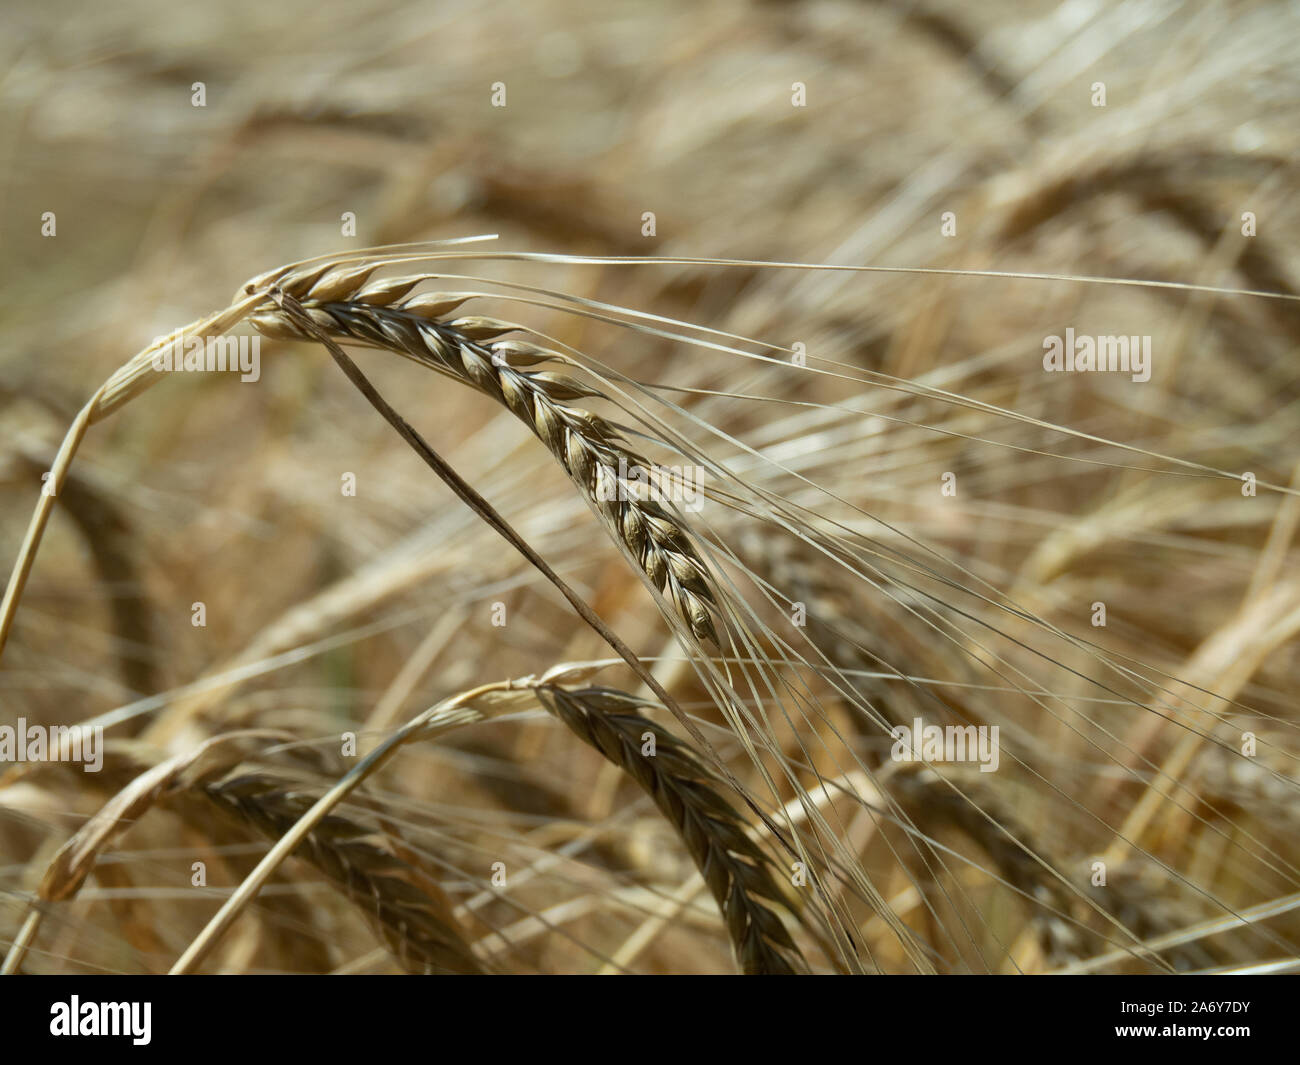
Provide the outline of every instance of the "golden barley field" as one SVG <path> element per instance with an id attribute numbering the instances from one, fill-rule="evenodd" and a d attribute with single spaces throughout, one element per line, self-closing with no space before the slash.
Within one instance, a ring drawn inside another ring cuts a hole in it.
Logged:
<path id="1" fill-rule="evenodd" d="M 1290 972 L 1300 969 L 1300 7 L 1268 2 L 844 0 L 367 4 L 16 3 L 0 12 L 0 145 L 5 298 L 0 304 L 0 542 L 8 586 L 0 615 L 0 953 L 12 973 L 953 974 Z"/>

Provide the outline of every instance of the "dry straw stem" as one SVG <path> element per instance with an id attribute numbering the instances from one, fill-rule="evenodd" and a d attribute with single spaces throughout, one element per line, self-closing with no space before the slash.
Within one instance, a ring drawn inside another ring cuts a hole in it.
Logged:
<path id="1" fill-rule="evenodd" d="M 150 654 L 140 654 L 138 649 L 155 649 L 149 611 L 143 595 L 115 589 L 134 589 L 143 587 L 141 559 L 137 558 L 138 546 L 137 533 L 118 502 L 90 478 L 69 470 L 62 499 L 64 508 L 92 557 L 112 618 L 113 631 L 120 644 L 119 665 L 122 680 L 129 691 L 140 693 L 155 691 L 158 686 L 156 666 Z M 19 444 L 14 456 L 22 472 L 38 478 L 50 468 L 50 454 Z"/>
<path id="2" fill-rule="evenodd" d="M 1143 950 L 1152 954 L 1189 945 L 1234 929 L 1256 925 L 1300 909 L 1300 893 L 1292 893 L 1248 908 L 1236 913 L 1219 916 L 1187 925 L 1176 930 L 1158 935 L 1141 944 Z M 1116 950 L 1078 961 L 1059 971 L 1062 976 L 1096 972 L 1127 959 L 1130 954 L 1124 950 Z M 1296 958 L 1288 958 L 1289 967 L 1294 968 Z"/>
<path id="3" fill-rule="evenodd" d="M 43 487 L 0 606 L 0 656 L 4 650 L 22 594 L 57 496 L 63 488 L 76 452 L 90 427 L 110 414 L 156 382 L 163 373 L 154 366 L 154 357 L 173 345 L 189 338 L 224 334 L 240 322 L 258 301 L 254 296 L 238 301 L 226 309 L 197 320 L 160 339 L 139 352 L 108 379 L 78 413 L 65 436 Z"/>
<path id="4" fill-rule="evenodd" d="M 542 704 L 574 733 L 633 778 L 647 792 L 681 838 L 723 914 L 739 963 L 746 974 L 788 975 L 806 971 L 806 964 L 777 913 L 763 900 L 769 900 L 789 909 L 798 906 L 792 891 L 785 888 L 775 862 L 749 837 L 746 824 L 724 796 L 724 783 L 685 745 L 636 710 L 647 704 L 626 693 L 606 688 L 567 690 L 554 685 L 539 685 L 535 691 Z M 642 753 L 651 737 L 655 745 L 653 754 Z"/>

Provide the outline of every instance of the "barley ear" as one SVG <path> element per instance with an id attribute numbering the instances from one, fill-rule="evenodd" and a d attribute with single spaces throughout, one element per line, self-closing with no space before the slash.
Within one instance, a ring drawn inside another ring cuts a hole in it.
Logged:
<path id="1" fill-rule="evenodd" d="M 625 693 L 604 687 L 569 690 L 550 685 L 537 687 L 538 700 L 572 732 L 628 774 L 646 791 L 679 835 L 722 912 L 736 956 L 745 974 L 789 975 L 807 971 L 807 965 L 780 917 L 767 900 L 790 908 L 792 900 L 773 861 L 748 835 L 745 822 L 725 797 L 724 784 L 687 745 L 637 711 L 646 704 Z M 644 733 L 654 734 L 654 755 L 641 754 Z"/>
<path id="2" fill-rule="evenodd" d="M 294 853 L 311 864 L 364 913 L 407 972 L 430 974 L 477 974 L 485 971 L 455 922 L 452 905 L 433 879 L 398 856 L 385 834 L 338 813 L 331 813 L 314 826 Z M 315 797 L 296 789 L 293 783 L 262 772 L 241 774 L 202 789 L 203 794 L 222 811 L 275 841 L 284 836 L 316 802 Z"/>

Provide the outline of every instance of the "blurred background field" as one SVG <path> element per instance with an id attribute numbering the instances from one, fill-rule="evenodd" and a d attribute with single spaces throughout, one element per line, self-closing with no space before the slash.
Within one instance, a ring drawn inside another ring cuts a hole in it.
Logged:
<path id="1" fill-rule="evenodd" d="M 500 234 L 492 250 L 755 259 L 1152 279 L 1294 294 L 1300 281 L 1300 6 L 1275 3 L 686 2 L 164 5 L 129 1 L 110 5 L 12 2 L 0 14 L 0 271 L 0 555 L 12 560 L 59 439 L 90 392 L 149 340 L 224 304 L 248 277 L 301 257 L 385 243 Z M 1141 673 L 1098 693 L 1093 658 L 1061 637 L 1027 650 L 1046 630 L 982 603 L 960 616 L 964 655 L 869 589 L 822 589 L 869 642 L 863 667 L 950 682 L 943 706 L 962 720 L 999 721 L 1032 766 L 990 776 L 992 819 L 1014 810 L 1036 851 L 1081 880 L 1149 792 L 1116 770 L 1179 758 L 1184 723 L 1222 714 L 1225 731 L 1190 755 L 1181 807 L 1160 806 L 1096 903 L 1142 940 L 1296 893 L 1300 577 L 1296 495 L 1198 474 L 1150 453 L 1300 487 L 1300 303 L 1244 296 L 1000 277 L 464 261 L 451 268 L 669 315 L 1018 412 L 1033 423 L 928 395 L 826 379 L 791 386 L 721 355 L 535 308 L 494 307 L 645 381 L 851 407 L 855 414 L 802 425 L 791 408 L 718 397 L 674 397 L 725 431 L 790 461 L 905 536 Z M 0 672 L 0 718 L 65 724 L 134 705 L 103 778 L 51 767 L 0 787 L 0 940 L 10 940 L 53 850 L 143 765 L 215 731 L 258 724 L 314 740 L 352 727 L 381 732 L 452 691 L 609 652 L 541 581 L 453 498 L 355 395 L 321 350 L 268 340 L 256 385 L 218 375 L 167 380 L 91 432 L 41 553 Z M 706 895 L 635 951 L 618 951 L 692 869 L 639 792 L 542 716 L 486 725 L 402 756 L 373 794 L 416 847 L 438 856 L 443 889 L 462 905 L 482 891 L 492 861 L 539 868 L 516 907 L 478 902 L 471 922 L 493 964 L 510 971 L 595 971 L 611 962 L 650 973 L 731 971 L 725 933 Z M 361 360 L 398 407 L 645 656 L 671 653 L 668 630 L 568 483 L 527 431 L 489 401 L 383 355 Z M 160 810 L 127 833 L 77 899 L 53 910 L 29 971 L 164 971 L 265 846 Z M 970 861 L 930 871 L 895 825 L 868 830 L 846 811 L 864 866 L 943 971 L 1041 971 L 1113 950 L 1119 935 L 1079 893 L 1077 954 L 1053 958 L 1021 885 L 970 823 L 917 824 Z M 288 867 L 212 965 L 236 971 L 395 970 L 358 918 L 300 869 Z M 1286 912 L 1255 927 L 1108 964 L 1107 972 L 1241 967 L 1295 958 L 1300 925 Z M 1155 337 L 1152 380 L 1042 373 L 1042 339 L 1065 330 Z M 973 649 L 988 644 L 1086 715 L 1090 738 L 1017 696 Z M 907 972 L 912 964 L 886 926 L 861 914 L 868 967 Z M 868 687 L 910 720 L 913 697 L 885 678 Z M 1264 737 L 1251 765 L 1232 757 L 1244 730 Z M 209 863 L 209 893 L 189 887 L 196 853 Z M 703 697 L 688 675 L 666 671 L 684 702 Z M 747 543 L 763 534 L 732 517 L 725 534 Z M 852 742 L 879 759 L 888 742 L 865 734 Z M 961 485 L 955 500 L 937 491 L 947 470 Z M 1089 625 L 1094 602 L 1106 602 L 1108 627 Z M 248 675 L 193 688 L 240 665 Z"/>

